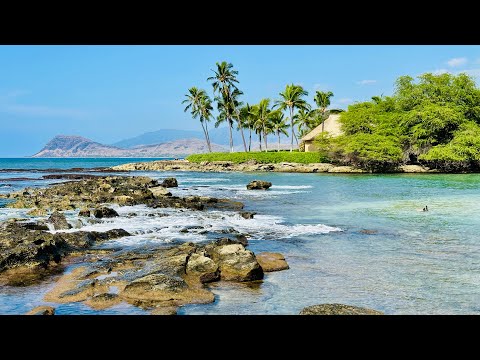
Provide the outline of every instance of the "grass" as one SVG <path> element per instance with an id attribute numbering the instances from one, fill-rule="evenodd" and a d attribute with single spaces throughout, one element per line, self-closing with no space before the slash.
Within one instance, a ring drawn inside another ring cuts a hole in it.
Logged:
<path id="1" fill-rule="evenodd" d="M 328 162 L 326 158 L 315 152 L 292 152 L 282 151 L 280 152 L 246 152 L 224 153 L 216 153 L 194 154 L 187 157 L 186 159 L 191 162 L 198 163 L 205 161 L 211 162 L 214 161 L 230 161 L 234 163 L 242 163 L 251 160 L 255 160 L 260 163 L 278 163 L 282 162 L 301 163 L 306 164 L 311 163 Z"/>

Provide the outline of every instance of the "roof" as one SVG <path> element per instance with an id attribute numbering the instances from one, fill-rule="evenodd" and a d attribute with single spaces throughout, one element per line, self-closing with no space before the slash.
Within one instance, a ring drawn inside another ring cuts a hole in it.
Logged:
<path id="1" fill-rule="evenodd" d="M 330 114 L 328 118 L 324 122 L 324 131 L 328 131 L 330 135 L 335 136 L 341 135 L 342 133 L 340 126 L 339 120 L 340 114 Z M 320 124 L 309 133 L 300 140 L 307 141 L 314 140 L 315 137 L 322 133 L 322 124 Z"/>

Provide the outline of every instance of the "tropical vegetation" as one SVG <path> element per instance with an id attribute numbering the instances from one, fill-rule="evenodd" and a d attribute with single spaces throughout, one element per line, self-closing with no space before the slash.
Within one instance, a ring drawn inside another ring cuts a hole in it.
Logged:
<path id="1" fill-rule="evenodd" d="M 243 163 L 253 159 L 259 163 L 279 163 L 283 162 L 300 163 L 306 164 L 313 163 L 328 162 L 328 159 L 324 157 L 318 152 L 300 152 L 296 151 L 292 152 L 287 151 L 263 152 L 246 152 L 224 153 L 208 153 L 191 155 L 186 158 L 188 161 L 198 163 L 205 161 L 211 162 L 214 161 L 230 161 L 234 163 Z"/>

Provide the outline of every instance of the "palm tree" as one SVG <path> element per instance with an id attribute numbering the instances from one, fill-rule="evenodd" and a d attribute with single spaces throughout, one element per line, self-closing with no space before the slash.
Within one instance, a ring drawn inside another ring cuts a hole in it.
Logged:
<path id="1" fill-rule="evenodd" d="M 253 112 L 255 119 L 256 128 L 260 130 L 263 135 L 265 143 L 265 151 L 268 151 L 268 142 L 267 137 L 270 132 L 269 123 L 273 113 L 275 112 L 269 108 L 270 103 L 270 99 L 263 99 L 254 107 Z M 260 143 L 261 141 L 261 134 L 260 136 Z"/>
<path id="2" fill-rule="evenodd" d="M 272 132 L 276 133 L 278 137 L 278 147 L 277 152 L 281 151 L 280 150 L 280 135 L 283 134 L 287 136 L 288 136 L 287 130 L 288 126 L 288 125 L 285 118 L 283 113 L 279 111 L 274 111 L 270 119 L 270 123 Z"/>
<path id="3" fill-rule="evenodd" d="M 206 127 L 206 121 L 209 121 L 211 117 L 211 110 L 213 109 L 211 105 L 211 101 L 207 94 L 205 90 L 199 89 L 196 87 L 191 87 L 188 91 L 189 93 L 185 95 L 186 99 L 182 101 L 182 104 L 187 104 L 184 110 L 185 113 L 190 109 L 191 114 L 194 119 L 200 116 L 200 120 L 207 144 L 208 149 L 211 153 L 211 146 L 208 133 L 208 129 Z"/>
<path id="4" fill-rule="evenodd" d="M 290 112 L 291 130 L 291 146 L 290 151 L 293 152 L 294 125 L 294 109 L 301 109 L 308 110 L 311 108 L 307 103 L 302 97 L 307 96 L 308 92 L 298 85 L 291 84 L 287 85 L 284 91 L 280 93 L 281 99 L 275 101 L 274 107 L 278 107 L 282 111 L 288 108 Z"/>
<path id="5" fill-rule="evenodd" d="M 322 117 L 322 133 L 324 130 L 325 113 L 327 108 L 330 104 L 330 98 L 334 96 L 333 92 L 330 91 L 326 92 L 319 91 L 317 90 L 315 95 L 314 100 L 317 105 Z"/>
<path id="6" fill-rule="evenodd" d="M 252 151 L 251 150 L 252 129 L 254 129 L 254 119 L 252 111 L 252 106 L 250 106 L 247 102 L 247 104 L 239 109 L 239 118 L 241 119 L 240 123 L 244 128 L 248 128 L 249 130 L 249 137 L 248 152 Z"/>
<path id="7" fill-rule="evenodd" d="M 233 141 L 232 132 L 233 122 L 233 118 L 235 111 L 232 99 L 227 97 L 223 95 L 215 98 L 217 102 L 217 108 L 219 112 L 215 125 L 216 129 L 222 122 L 227 122 L 229 128 L 230 142 L 229 141 L 230 148 L 230 152 L 233 152 Z"/>
<path id="8" fill-rule="evenodd" d="M 238 71 L 233 69 L 233 64 L 225 61 L 216 64 L 217 70 L 212 70 L 215 75 L 206 79 L 208 81 L 212 81 L 212 85 L 214 92 L 218 92 L 219 96 L 214 99 L 220 101 L 217 105 L 220 112 L 223 108 L 223 116 L 227 117 L 220 122 L 227 121 L 229 126 L 230 140 L 230 151 L 233 152 L 233 138 L 232 134 L 233 118 L 235 118 L 239 123 L 240 119 L 237 109 L 238 103 L 237 97 L 243 93 L 236 87 Z M 246 152 L 246 144 L 241 124 L 238 123 L 241 133 L 245 150 Z M 218 127 L 218 120 L 216 125 Z"/>
<path id="9" fill-rule="evenodd" d="M 312 111 L 305 111 L 304 109 L 300 109 L 294 116 L 294 123 L 298 128 L 299 136 L 302 137 L 305 132 L 309 129 L 310 129 L 312 120 Z"/>

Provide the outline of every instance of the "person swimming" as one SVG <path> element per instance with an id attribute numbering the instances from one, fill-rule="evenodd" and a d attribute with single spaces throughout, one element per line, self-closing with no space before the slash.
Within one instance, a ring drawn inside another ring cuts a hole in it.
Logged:
<path id="1" fill-rule="evenodd" d="M 426 205 L 423 209 L 424 213 L 426 211 L 428 211 L 428 206 Z"/>

